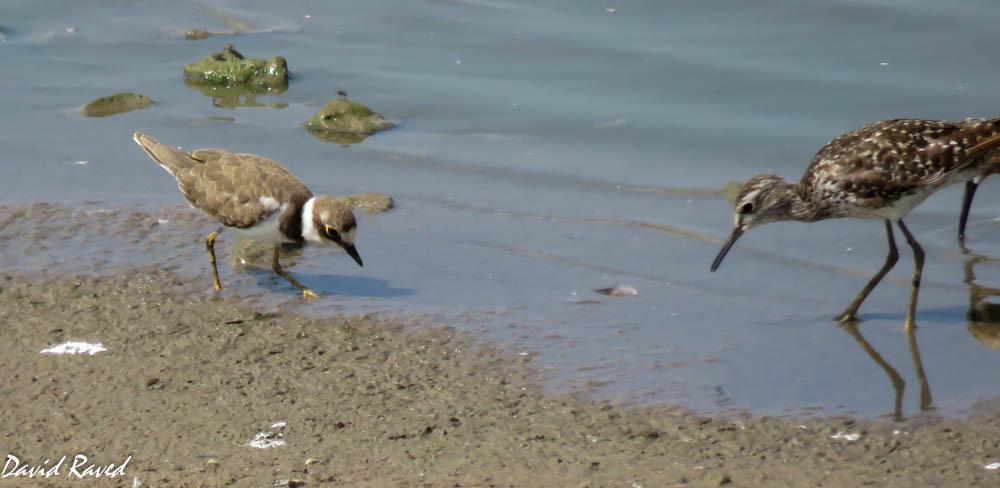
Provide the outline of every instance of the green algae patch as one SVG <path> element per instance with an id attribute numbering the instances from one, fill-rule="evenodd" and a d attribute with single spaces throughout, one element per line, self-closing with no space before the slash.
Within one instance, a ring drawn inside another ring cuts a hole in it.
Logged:
<path id="1" fill-rule="evenodd" d="M 274 56 L 266 60 L 259 58 L 247 58 L 235 50 L 232 45 L 226 45 L 224 50 L 210 55 L 195 63 L 190 63 L 184 66 L 184 79 L 190 85 L 197 85 L 224 86 L 228 87 L 243 86 L 268 89 L 287 90 L 288 74 L 287 63 L 282 56 Z"/>
<path id="2" fill-rule="evenodd" d="M 236 268 L 247 267 L 271 268 L 273 256 L 273 245 L 245 239 L 234 243 L 232 250 L 232 266 Z M 393 200 L 389 195 L 372 192 L 367 192 L 336 197 L 336 200 L 340 201 L 352 208 L 352 210 L 364 212 L 368 214 L 381 214 L 392 208 L 394 204 Z M 301 254 L 302 244 L 282 244 L 279 249 L 279 259 L 284 263 L 288 259 L 289 263 Z"/>
<path id="3" fill-rule="evenodd" d="M 103 117 L 138 109 L 143 109 L 151 105 L 153 102 L 148 96 L 129 92 L 124 92 L 100 97 L 94 100 L 83 107 L 82 112 L 86 117 Z"/>
<path id="4" fill-rule="evenodd" d="M 203 30 L 197 29 L 191 29 L 185 32 L 184 37 L 188 40 L 201 40 L 206 39 L 210 37 L 222 35 L 229 35 L 232 33 L 215 32 L 211 32 Z"/>
<path id="5" fill-rule="evenodd" d="M 385 119 L 379 114 L 364 105 L 344 99 L 336 99 L 329 102 L 314 115 L 303 123 L 304 127 L 317 138 L 326 142 L 342 144 L 349 144 L 360 142 L 377 131 L 386 130 L 395 126 L 392 122 Z"/>
<path id="6" fill-rule="evenodd" d="M 196 63 L 187 64 L 184 68 L 185 85 L 196 89 L 204 95 L 213 99 L 213 105 L 221 108 L 258 107 L 285 108 L 286 104 L 274 103 L 268 104 L 256 101 L 256 97 L 262 95 L 280 95 L 287 90 L 288 71 L 285 59 L 279 55 L 266 60 L 258 58 L 246 58 L 234 49 L 232 45 L 226 45 L 222 52 L 214 53 Z"/>
<path id="7" fill-rule="evenodd" d="M 728 182 L 721 188 L 719 192 L 727 201 L 734 204 L 736 200 L 743 185 L 743 183 L 739 182 Z"/>
<path id="8" fill-rule="evenodd" d="M 372 192 L 353 194 L 335 198 L 354 210 L 359 210 L 369 214 L 378 214 L 386 212 L 394 206 L 393 199 L 389 196 L 384 194 Z"/>
<path id="9" fill-rule="evenodd" d="M 222 32 L 215 32 L 203 30 L 195 28 L 189 30 L 184 33 L 185 38 L 192 41 L 201 40 L 215 36 L 224 36 L 235 35 L 253 31 L 249 24 L 237 18 L 235 14 L 195 1 L 190 2 L 196 7 L 200 9 L 209 17 L 214 17 L 226 24 L 230 30 Z"/>

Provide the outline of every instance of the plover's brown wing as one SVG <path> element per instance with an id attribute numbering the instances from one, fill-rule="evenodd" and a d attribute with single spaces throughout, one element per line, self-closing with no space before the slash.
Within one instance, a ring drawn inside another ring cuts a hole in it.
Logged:
<path id="1" fill-rule="evenodd" d="M 192 151 L 191 157 L 201 162 L 206 163 L 213 160 L 217 160 L 226 155 L 231 153 L 227 150 L 216 148 L 205 148 Z"/>
<path id="2" fill-rule="evenodd" d="M 179 187 L 187 200 L 194 206 L 220 221 L 225 225 L 243 228 L 251 226 L 281 209 L 283 201 L 300 207 L 311 195 L 307 187 L 287 169 L 269 159 L 250 154 L 216 153 L 208 151 L 205 164 L 179 171 L 176 175 Z"/>
<path id="3" fill-rule="evenodd" d="M 153 160 L 171 174 L 176 176 L 177 172 L 182 170 L 201 165 L 201 161 L 198 161 L 189 154 L 167 145 L 163 144 L 149 136 L 139 132 L 134 132 L 133 139 Z"/>

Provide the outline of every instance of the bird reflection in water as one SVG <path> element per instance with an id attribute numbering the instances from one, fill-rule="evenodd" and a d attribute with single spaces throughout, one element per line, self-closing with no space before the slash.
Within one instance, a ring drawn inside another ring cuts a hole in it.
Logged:
<path id="1" fill-rule="evenodd" d="M 1000 267 L 1000 259 L 976 253 L 968 249 L 963 242 L 962 251 L 967 257 L 964 266 L 964 275 L 963 282 L 969 286 L 969 306 L 966 316 L 968 322 L 967 331 L 985 347 L 1000 351 L 1000 297 L 1000 288 L 985 286 L 977 283 L 975 268 L 992 265 Z M 884 359 L 881 355 L 864 337 L 861 333 L 858 322 L 848 322 L 840 326 L 852 336 L 877 365 L 884 370 L 894 390 L 894 406 L 892 416 L 897 422 L 904 419 L 902 411 L 905 382 L 897 370 Z M 920 386 L 920 411 L 929 411 L 933 409 L 931 392 L 922 361 L 916 336 L 916 328 L 906 328 L 907 340 L 915 370 Z"/>
<path id="2" fill-rule="evenodd" d="M 855 321 L 841 324 L 842 328 L 857 341 L 864 351 L 871 357 L 874 362 L 884 370 L 889 379 L 894 391 L 894 407 L 892 416 L 895 421 L 904 421 L 902 410 L 903 396 L 905 389 L 905 382 L 897 370 L 884 360 L 879 352 L 864 338 L 859 329 L 859 322 Z M 920 403 L 919 407 L 921 411 L 929 411 L 934 409 L 932 402 L 932 396 L 919 351 L 919 346 L 916 339 L 916 327 L 906 327 L 907 340 L 915 370 L 920 386 Z"/>
<path id="3" fill-rule="evenodd" d="M 990 297 L 1000 297 L 1000 289 L 981 285 L 976 283 L 975 266 L 982 264 L 1000 266 L 1000 259 L 975 253 L 966 248 L 963 243 L 962 250 L 967 257 L 964 267 L 964 275 L 963 282 L 969 286 L 970 300 L 969 308 L 966 315 L 968 322 L 967 329 L 973 337 L 986 347 L 992 349 L 1000 349 L 1000 303 L 991 302 Z"/>

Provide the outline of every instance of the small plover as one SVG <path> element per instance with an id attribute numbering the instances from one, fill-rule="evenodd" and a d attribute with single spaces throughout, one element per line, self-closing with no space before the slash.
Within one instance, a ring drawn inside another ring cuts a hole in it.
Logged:
<path id="1" fill-rule="evenodd" d="M 318 296 L 284 271 L 279 263 L 279 248 L 282 243 L 315 243 L 339 246 L 362 267 L 362 261 L 354 245 L 356 222 L 354 215 L 346 205 L 329 196 L 313 196 L 309 189 L 291 172 L 274 161 L 253 154 L 238 154 L 215 148 L 199 149 L 187 154 L 137 131 L 132 138 L 156 162 L 176 179 L 180 190 L 191 206 L 220 221 L 223 225 L 206 237 L 206 245 L 212 266 L 213 284 L 216 290 L 221 290 L 214 250 L 214 239 L 225 229 L 232 229 L 245 238 L 274 245 L 272 267 L 275 272 L 301 290 L 304 298 L 314 298 Z"/>
<path id="2" fill-rule="evenodd" d="M 955 122 L 909 119 L 892 119 L 869 124 L 837 137 L 818 151 L 800 182 L 791 182 L 773 174 L 755 175 L 742 186 L 734 206 L 734 229 L 711 265 L 711 272 L 716 270 L 731 247 L 742 234 L 751 228 L 771 222 L 790 220 L 810 222 L 833 218 L 884 219 L 890 251 L 883 265 L 852 302 L 836 319 L 842 322 L 857 321 L 856 312 L 866 297 L 899 259 L 891 224 L 894 219 L 914 253 L 915 266 L 905 326 L 913 328 L 924 252 L 901 219 L 939 188 L 955 183 L 966 182 L 990 173 L 1000 152 L 1000 118 L 988 120 L 977 119 Z"/>

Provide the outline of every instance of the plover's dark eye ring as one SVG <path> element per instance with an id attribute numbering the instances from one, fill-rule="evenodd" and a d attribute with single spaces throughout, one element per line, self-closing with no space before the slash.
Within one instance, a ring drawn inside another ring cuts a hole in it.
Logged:
<path id="1" fill-rule="evenodd" d="M 747 202 L 741 206 L 740 211 L 741 214 L 748 214 L 753 212 L 754 208 L 754 206 L 752 202 Z"/>
<path id="2" fill-rule="evenodd" d="M 333 240 L 337 241 L 340 240 L 340 234 L 332 227 L 328 225 L 325 226 L 325 231 L 328 236 Z"/>

